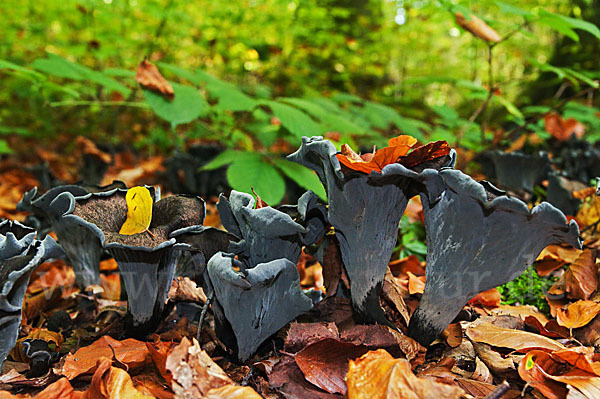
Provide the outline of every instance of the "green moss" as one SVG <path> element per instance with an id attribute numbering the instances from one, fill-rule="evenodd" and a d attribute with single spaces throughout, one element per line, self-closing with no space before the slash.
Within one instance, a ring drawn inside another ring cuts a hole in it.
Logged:
<path id="1" fill-rule="evenodd" d="M 532 305 L 536 307 L 545 314 L 549 314 L 550 310 L 546 300 L 546 294 L 548 290 L 558 279 L 557 277 L 542 277 L 537 274 L 535 266 L 531 266 L 522 274 L 516 279 L 496 288 L 500 292 L 503 304 L 512 305 Z"/>

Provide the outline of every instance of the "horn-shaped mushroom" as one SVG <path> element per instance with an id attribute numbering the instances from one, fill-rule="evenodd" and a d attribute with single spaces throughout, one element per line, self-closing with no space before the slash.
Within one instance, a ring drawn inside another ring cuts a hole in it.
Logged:
<path id="1" fill-rule="evenodd" d="M 386 318 L 379 304 L 379 297 L 388 263 L 396 244 L 398 225 L 409 198 L 416 194 L 413 185 L 435 177 L 430 169 L 420 173 L 419 165 L 426 159 L 438 168 L 452 163 L 453 159 L 446 143 L 440 142 L 421 147 L 416 157 L 406 152 L 417 142 L 411 136 L 400 136 L 390 140 L 390 146 L 373 154 L 360 156 L 352 152 L 342 158 L 344 165 L 340 165 L 340 159 L 334 145 L 320 137 L 303 137 L 300 149 L 288 156 L 289 160 L 300 163 L 316 172 L 326 190 L 329 202 L 328 219 L 335 229 L 339 242 L 342 259 L 350 280 L 350 288 L 353 307 L 363 321 L 392 325 Z M 390 179 L 380 172 L 392 166 L 400 166 L 405 172 L 405 176 L 394 176 Z M 411 169 L 394 163 L 403 157 Z"/>
<path id="2" fill-rule="evenodd" d="M 232 233 L 240 237 L 239 242 L 233 242 L 229 248 L 232 254 L 217 253 L 208 262 L 207 271 L 215 293 L 216 301 L 213 307 L 219 335 L 232 346 L 232 340 L 225 334 L 231 330 L 235 337 L 238 358 L 243 361 L 249 358 L 266 339 L 296 317 L 312 308 L 312 300 L 302 292 L 296 265 L 300 255 L 302 244 L 310 245 L 324 234 L 324 223 L 313 219 L 320 217 L 319 206 L 313 199 L 314 194 L 310 192 L 302 196 L 299 207 L 284 207 L 285 212 L 268 206 L 254 209 L 254 198 L 248 194 L 232 191 L 228 199 L 222 195 L 217 205 L 223 225 Z M 296 217 L 295 222 L 290 214 Z"/>
<path id="3" fill-rule="evenodd" d="M 437 338 L 470 299 L 479 293 L 510 281 L 518 276 L 533 263 L 544 247 L 551 244 L 568 244 L 581 249 L 578 225 L 573 220 L 569 223 L 562 212 L 548 203 L 542 203 L 530 210 L 525 203 L 518 199 L 510 197 L 487 182 L 477 182 L 459 171 L 447 169 L 438 173 L 444 184 L 444 191 L 433 201 L 425 194 L 421 195 L 425 220 L 427 241 L 427 261 L 425 290 L 420 302 L 410 321 L 408 334 L 422 344 L 427 345 Z"/>
<path id="4" fill-rule="evenodd" d="M 118 264 L 128 298 L 128 313 L 127 322 L 129 332 L 134 335 L 144 335 L 156 328 L 160 322 L 166 299 L 172 280 L 180 249 L 190 247 L 186 244 L 177 243 L 175 237 L 186 232 L 196 230 L 201 226 L 205 215 L 204 202 L 199 197 L 175 196 L 167 197 L 157 201 L 153 188 L 147 187 L 150 191 L 153 202 L 151 223 L 147 231 L 138 234 L 126 235 L 118 233 L 127 217 L 126 190 L 118 189 L 107 192 L 91 194 L 76 199 L 69 193 L 60 194 L 53 202 L 63 202 L 67 205 L 62 220 L 72 226 L 77 226 L 92 233 L 114 258 Z"/>
<path id="5" fill-rule="evenodd" d="M 23 300 L 31 274 L 44 260 L 61 255 L 62 251 L 50 236 L 41 241 L 34 239 L 36 231 L 16 222 L 5 221 L 0 224 L 0 337 L 0 369 L 8 354 L 16 343 L 21 320 Z"/>
<path id="6" fill-rule="evenodd" d="M 100 285 L 99 265 L 102 252 L 102 245 L 95 235 L 88 230 L 64 222 L 61 217 L 66 211 L 69 204 L 61 201 L 52 203 L 61 193 L 69 193 L 76 199 L 87 195 L 92 192 L 102 192 L 124 187 L 124 183 L 115 180 L 112 184 L 104 186 L 66 185 L 52 188 L 42 195 L 37 197 L 37 187 L 26 192 L 21 200 L 17 205 L 18 210 L 31 212 L 38 220 L 39 226 L 38 231 L 43 236 L 50 230 L 54 230 L 60 243 L 68 258 L 68 263 L 73 267 L 77 285 L 83 290 L 92 285 Z"/>

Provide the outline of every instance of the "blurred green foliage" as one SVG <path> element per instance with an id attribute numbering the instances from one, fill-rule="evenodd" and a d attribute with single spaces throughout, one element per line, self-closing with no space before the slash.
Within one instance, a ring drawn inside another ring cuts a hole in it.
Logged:
<path id="1" fill-rule="evenodd" d="M 0 72 L 3 88 L 0 92 L 0 134 L 27 135 L 49 140 L 59 134 L 86 135 L 103 142 L 133 142 L 136 148 L 152 152 L 183 148 L 189 140 L 217 141 L 228 150 L 204 168 L 209 169 L 230 164 L 227 174 L 231 187 L 249 192 L 251 182 L 268 204 L 281 202 L 287 177 L 325 197 L 314 175 L 289 164 L 276 151 L 285 143 L 294 149 L 303 135 L 339 134 L 340 141 L 361 148 L 385 145 L 388 138 L 404 132 L 423 140 L 445 140 L 468 149 L 482 150 L 490 141 L 493 129 L 518 128 L 545 134 L 539 116 L 554 108 L 562 95 L 531 104 L 523 88 L 543 74 L 551 74 L 545 85 L 576 93 L 591 87 L 596 90 L 599 71 L 582 62 L 554 65 L 549 62 L 559 41 L 570 40 L 574 49 L 580 39 L 597 47 L 600 31 L 596 26 L 579 18 L 594 1 L 524 0 L 497 1 L 359 0 L 269 0 L 184 2 L 177 0 L 70 0 L 45 2 L 6 0 L 0 6 L 4 21 L 0 26 Z M 136 67 L 146 57 L 155 62 L 174 87 L 175 99 L 171 101 L 139 87 L 134 79 Z M 457 11 L 468 17 L 479 15 L 506 40 L 489 44 L 459 27 L 453 17 Z M 588 98 L 586 103 L 568 103 L 563 112 L 588 124 L 588 137 L 599 137 L 596 103 Z M 4 141 L 0 141 L 0 152 L 11 151 Z M 504 137 L 505 145 L 515 137 Z"/>

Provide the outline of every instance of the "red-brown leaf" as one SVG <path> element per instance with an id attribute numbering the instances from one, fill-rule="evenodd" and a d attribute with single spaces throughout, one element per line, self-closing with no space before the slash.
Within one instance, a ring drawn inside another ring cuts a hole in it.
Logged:
<path id="1" fill-rule="evenodd" d="M 174 94 L 173 88 L 171 85 L 160 73 L 157 67 L 146 59 L 139 64 L 136 73 L 136 81 L 146 89 L 160 93 L 169 99 L 174 99 Z"/>
<path id="2" fill-rule="evenodd" d="M 350 360 L 355 359 L 367 352 L 368 350 L 365 346 L 342 342 L 335 339 L 325 339 L 308 346 L 303 349 L 295 355 L 295 361 L 307 380 L 322 389 L 330 393 L 346 394 L 347 390 L 345 378 L 348 371 L 348 364 Z"/>

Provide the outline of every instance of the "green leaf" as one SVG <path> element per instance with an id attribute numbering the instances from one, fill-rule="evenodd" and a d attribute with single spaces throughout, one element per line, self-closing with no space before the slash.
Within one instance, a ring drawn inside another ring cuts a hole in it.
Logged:
<path id="1" fill-rule="evenodd" d="M 366 129 L 363 127 L 358 125 L 351 120 L 337 113 L 331 112 L 331 110 L 326 109 L 320 105 L 305 99 L 295 98 L 280 98 L 280 100 L 299 108 L 314 117 L 318 119 L 326 126 L 329 131 L 336 131 L 345 134 L 351 134 L 360 135 L 366 133 Z"/>
<path id="2" fill-rule="evenodd" d="M 135 78 L 136 74 L 135 72 L 127 69 L 121 68 L 107 68 L 102 71 L 105 75 L 113 77 L 130 78 Z"/>
<path id="3" fill-rule="evenodd" d="M 33 76 L 39 79 L 43 79 L 44 75 L 39 73 L 39 72 L 29 69 L 25 68 L 21 66 L 5 60 L 0 60 L 0 70 L 3 69 L 7 69 Z"/>
<path id="4" fill-rule="evenodd" d="M 316 174 L 311 170 L 297 163 L 289 161 L 286 159 L 280 159 L 274 159 L 274 165 L 288 177 L 304 188 L 312 191 L 323 200 L 327 202 L 326 192 L 321 182 Z"/>
<path id="5" fill-rule="evenodd" d="M 209 162 L 200 168 L 199 171 L 214 170 L 239 160 L 249 160 L 260 159 L 263 157 L 259 154 L 229 149 L 226 149 L 215 157 Z"/>
<path id="6" fill-rule="evenodd" d="M 17 135 L 26 137 L 30 137 L 34 135 L 34 133 L 28 129 L 27 128 L 17 127 L 12 127 L 4 126 L 0 125 L 0 135 L 16 134 Z"/>
<path id="7" fill-rule="evenodd" d="M 431 108 L 442 120 L 448 124 L 453 124 L 448 122 L 454 122 L 460 119 L 460 117 L 456 111 L 452 108 L 448 106 L 444 105 L 440 105 L 442 106 L 432 106 Z"/>
<path id="8" fill-rule="evenodd" d="M 558 15 L 548 12 L 544 10 L 540 10 L 540 17 L 537 22 L 548 26 L 558 32 L 570 38 L 575 41 L 579 41 L 579 37 L 577 33 L 573 30 L 573 26 Z"/>
<path id="9" fill-rule="evenodd" d="M 565 72 L 573 77 L 578 80 L 585 83 L 594 88 L 598 88 L 599 86 L 598 82 L 595 81 L 587 76 L 583 73 L 578 71 L 576 71 L 570 68 L 562 68 Z"/>
<path id="10" fill-rule="evenodd" d="M 281 121 L 281 123 L 290 133 L 299 138 L 303 136 L 317 136 L 324 133 L 324 129 L 311 118 L 300 110 L 289 105 L 276 101 L 262 101 L 261 103 L 268 106 L 276 117 Z"/>
<path id="11" fill-rule="evenodd" d="M 12 154 L 14 151 L 9 147 L 8 143 L 4 140 L 0 139 L 0 154 Z"/>
<path id="12" fill-rule="evenodd" d="M 527 19 L 533 18 L 534 14 L 512 5 L 501 1 L 495 1 L 496 5 L 499 7 L 501 12 L 507 14 L 519 15 Z"/>
<path id="13" fill-rule="evenodd" d="M 174 99 L 170 101 L 163 96 L 148 90 L 143 90 L 146 102 L 155 113 L 163 119 L 169 122 L 174 126 L 191 122 L 199 117 L 206 115 L 209 109 L 209 105 L 201 94 L 196 88 L 188 86 L 172 83 L 174 94 Z"/>
<path id="14" fill-rule="evenodd" d="M 497 100 L 500 104 L 504 106 L 507 111 L 512 115 L 520 119 L 524 119 L 525 118 L 523 114 L 515 105 L 505 98 L 500 96 L 493 96 L 493 98 Z"/>
<path id="15" fill-rule="evenodd" d="M 569 17 L 559 14 L 552 13 L 542 9 L 539 14 L 543 17 L 551 18 L 557 20 L 563 21 L 565 25 L 572 29 L 576 29 L 585 31 L 589 33 L 598 39 L 600 39 L 600 30 L 597 26 L 592 23 L 579 19 Z"/>
<path id="16" fill-rule="evenodd" d="M 347 93 L 336 93 L 332 98 L 333 101 L 340 103 L 362 103 L 363 99 L 355 95 Z"/>
<path id="17" fill-rule="evenodd" d="M 101 72 L 95 71 L 84 66 L 67 60 L 57 55 L 51 53 L 47 53 L 47 58 L 37 59 L 31 64 L 32 67 L 42 72 L 58 77 L 71 79 L 81 81 L 90 81 L 103 86 L 110 91 L 116 91 L 122 94 L 126 97 L 130 94 L 130 89 Z"/>
<path id="18" fill-rule="evenodd" d="M 197 85 L 206 84 L 206 89 L 210 95 L 218 100 L 216 107 L 218 109 L 236 111 L 251 111 L 257 104 L 255 100 L 244 93 L 234 85 L 219 79 L 203 71 L 199 70 L 192 72 L 170 64 L 163 63 L 159 63 L 159 66 Z"/>
<path id="19" fill-rule="evenodd" d="M 278 205 L 282 200 L 285 193 L 285 183 L 283 178 L 274 166 L 267 162 L 265 158 L 261 157 L 252 159 L 240 159 L 233 162 L 229 167 L 227 171 L 227 177 L 230 185 L 234 190 L 250 193 L 252 187 L 261 198 L 270 205 Z"/>

